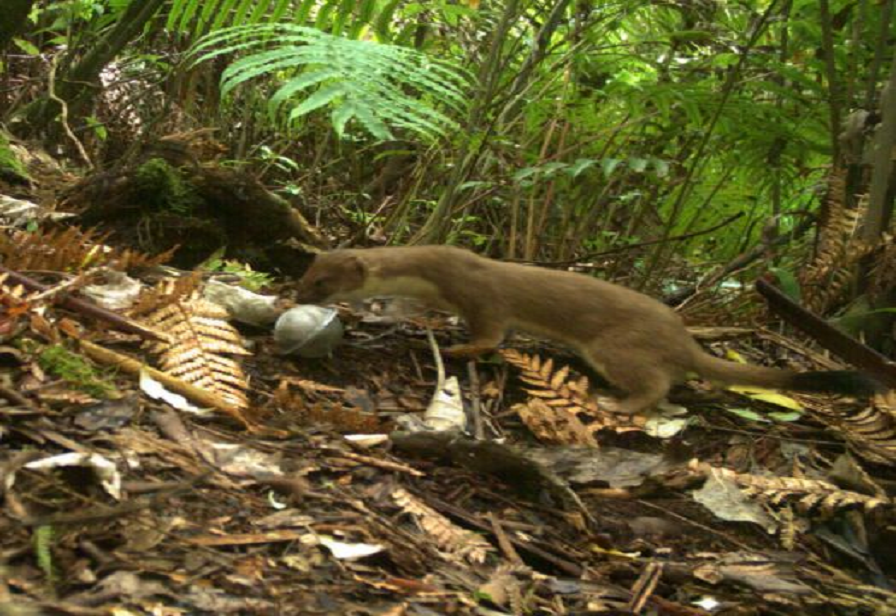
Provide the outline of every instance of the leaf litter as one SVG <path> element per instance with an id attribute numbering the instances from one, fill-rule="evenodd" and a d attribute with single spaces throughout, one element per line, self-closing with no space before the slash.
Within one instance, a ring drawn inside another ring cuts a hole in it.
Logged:
<path id="1" fill-rule="evenodd" d="M 587 392 L 591 375 L 577 373 L 564 353 L 516 340 L 495 361 L 442 363 L 423 340 L 430 325 L 444 342 L 455 333 L 442 319 L 411 319 L 398 325 L 341 311 L 351 326 L 346 343 L 327 359 L 276 356 L 270 331 L 225 327 L 226 317 L 193 300 L 203 287 L 195 275 L 167 296 L 157 290 L 137 300 L 142 309 L 101 322 L 43 292 L 40 298 L 2 281 L 4 366 L 0 389 L 0 551 L 0 611 L 12 606 L 41 613 L 408 614 L 738 613 L 879 614 L 896 612 L 893 509 L 896 403 L 891 393 L 867 405 L 831 397 L 726 392 L 700 400 L 701 387 L 686 387 L 675 413 L 633 418 L 611 415 Z M 153 349 L 214 383 L 229 399 L 216 401 L 215 385 L 178 382 L 141 343 L 160 322 L 168 340 L 153 339 Z M 810 365 L 821 359 L 792 340 L 777 346 L 760 331 L 723 343 L 740 348 L 755 345 Z M 42 353 L 58 345 L 91 367 L 62 379 Z M 201 415 L 179 413 L 166 390 L 175 391 L 192 406 L 215 411 Z M 428 425 L 420 419 L 432 406 L 434 390 L 450 408 Z M 81 388 L 93 378 L 111 385 L 85 396 Z M 74 252 L 73 234 L 54 235 L 69 251 Z M 164 390 L 145 379 L 161 372 Z M 166 307 L 164 319 L 142 318 Z"/>

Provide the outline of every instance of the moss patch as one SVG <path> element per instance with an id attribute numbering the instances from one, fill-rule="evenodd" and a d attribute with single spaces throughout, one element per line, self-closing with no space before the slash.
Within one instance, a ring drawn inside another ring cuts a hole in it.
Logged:
<path id="1" fill-rule="evenodd" d="M 174 213 L 183 216 L 190 216 L 201 201 L 192 185 L 184 179 L 179 171 L 160 158 L 152 158 L 137 168 L 135 175 L 135 189 L 142 204 L 153 210 Z"/>
<path id="2" fill-rule="evenodd" d="M 25 166 L 19 159 L 12 148 L 8 136 L 0 130 L 0 177 L 4 177 L 15 180 L 26 181 L 30 179 Z"/>
<path id="3" fill-rule="evenodd" d="M 113 385 L 99 376 L 96 369 L 82 357 L 70 351 L 61 345 L 57 344 L 45 348 L 38 357 L 38 364 L 45 370 L 59 377 L 77 389 L 97 398 L 104 398 L 116 391 Z"/>

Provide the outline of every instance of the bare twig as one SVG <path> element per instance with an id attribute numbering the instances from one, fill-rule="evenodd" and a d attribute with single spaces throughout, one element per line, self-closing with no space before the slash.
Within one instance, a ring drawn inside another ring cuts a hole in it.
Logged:
<path id="1" fill-rule="evenodd" d="M 57 103 L 60 107 L 60 122 L 65 133 L 75 146 L 84 162 L 91 171 L 95 168 L 83 145 L 70 128 L 68 121 L 68 107 L 66 101 L 61 98 L 56 94 L 55 87 L 56 71 L 58 60 L 58 56 L 54 56 L 50 63 L 48 78 L 48 95 L 50 99 Z"/>
<path id="2" fill-rule="evenodd" d="M 497 540 L 499 546 L 507 559 L 511 562 L 517 565 L 524 565 L 524 562 L 514 547 L 503 527 L 500 520 L 493 511 L 488 513 L 488 518 L 493 532 Z"/>
<path id="3" fill-rule="evenodd" d="M 717 224 L 705 229 L 677 236 L 646 241 L 619 247 L 599 252 L 591 253 L 581 256 L 576 259 L 561 261 L 535 261 L 523 259 L 508 259 L 509 262 L 530 263 L 548 267 L 558 267 L 576 265 L 584 267 L 589 267 L 583 261 L 595 258 L 619 253 L 664 242 L 680 241 L 711 233 L 735 221 L 743 216 L 744 212 L 738 212 Z"/>
<path id="4" fill-rule="evenodd" d="M 121 331 L 138 335 L 145 339 L 167 341 L 167 337 L 163 334 L 142 326 L 118 314 L 86 301 L 69 296 L 60 297 L 60 303 L 67 308 L 108 322 Z M 0 274 L 6 274 L 9 281 L 21 285 L 30 291 L 35 291 L 41 294 L 47 293 L 58 287 L 51 287 L 38 282 L 29 277 L 4 267 L 0 264 Z"/>
<path id="5" fill-rule="evenodd" d="M 472 360 L 467 363 L 468 375 L 470 382 L 471 407 L 472 421 L 474 428 L 474 437 L 478 440 L 483 440 L 485 436 L 482 414 L 482 408 L 480 394 L 480 384 L 476 367 L 476 362 Z"/>
<path id="6" fill-rule="evenodd" d="M 45 290 L 38 293 L 29 298 L 30 301 L 35 303 L 58 295 L 66 291 L 79 286 L 98 272 L 100 268 L 94 268 L 55 285 L 49 287 Z"/>

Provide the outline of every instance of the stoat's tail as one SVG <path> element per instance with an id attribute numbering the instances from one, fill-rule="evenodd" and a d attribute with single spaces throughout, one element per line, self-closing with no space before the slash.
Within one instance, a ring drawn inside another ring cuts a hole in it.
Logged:
<path id="1" fill-rule="evenodd" d="M 864 397 L 887 391 L 885 387 L 872 377 L 857 371 L 825 371 L 803 372 L 744 364 L 723 360 L 702 352 L 696 353 L 693 362 L 693 369 L 704 378 L 730 384 L 736 384 L 794 391 L 831 393 Z"/>

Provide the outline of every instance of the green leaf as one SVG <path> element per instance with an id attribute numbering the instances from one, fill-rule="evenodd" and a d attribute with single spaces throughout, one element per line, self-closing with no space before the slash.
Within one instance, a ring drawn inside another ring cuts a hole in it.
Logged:
<path id="1" fill-rule="evenodd" d="M 464 191 L 476 188 L 489 188 L 495 185 L 495 183 L 491 181 L 468 181 L 461 183 L 458 187 L 458 191 Z"/>
<path id="2" fill-rule="evenodd" d="M 803 414 L 799 412 L 779 412 L 776 411 L 768 413 L 768 417 L 776 421 L 783 422 L 792 422 L 797 421 L 802 418 Z"/>
<path id="3" fill-rule="evenodd" d="M 574 178 L 576 178 L 584 171 L 597 163 L 596 159 L 579 158 L 570 165 L 567 172 Z"/>
<path id="4" fill-rule="evenodd" d="M 182 32 L 189 32 L 188 27 L 200 6 L 200 3 L 196 1 L 191 1 L 186 3 L 185 9 L 182 13 L 178 30 Z"/>
<path id="5" fill-rule="evenodd" d="M 384 122 L 368 107 L 362 107 L 357 110 L 357 116 L 362 125 L 375 137 L 382 140 L 386 140 L 393 139 L 393 135 Z"/>
<path id="6" fill-rule="evenodd" d="M 803 407 L 794 399 L 776 391 L 758 387 L 744 386 L 728 386 L 728 390 L 744 395 L 754 400 L 763 402 L 790 409 L 794 411 L 802 411 Z"/>
<path id="7" fill-rule="evenodd" d="M 642 173 L 646 170 L 649 163 L 648 159 L 636 157 L 628 158 L 628 166 L 634 171 L 638 173 Z"/>
<path id="8" fill-rule="evenodd" d="M 20 38 L 14 38 L 13 41 L 16 47 L 17 47 L 26 54 L 32 56 L 36 56 L 40 55 L 40 49 L 28 41 Z"/>
<path id="9" fill-rule="evenodd" d="M 606 158 L 601 161 L 601 167 L 603 172 L 606 177 L 610 177 L 613 172 L 619 165 L 622 161 L 620 159 L 612 158 Z"/>
<path id="10" fill-rule="evenodd" d="M 726 408 L 725 410 L 731 413 L 749 421 L 762 422 L 767 422 L 768 420 L 758 413 L 749 409 L 737 408 Z"/>

